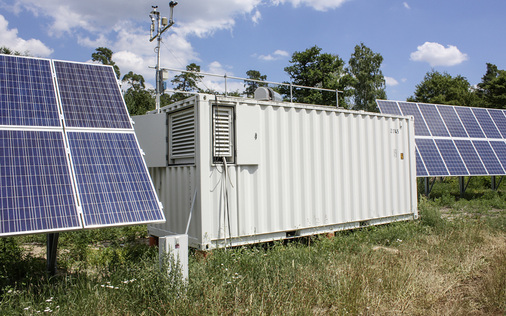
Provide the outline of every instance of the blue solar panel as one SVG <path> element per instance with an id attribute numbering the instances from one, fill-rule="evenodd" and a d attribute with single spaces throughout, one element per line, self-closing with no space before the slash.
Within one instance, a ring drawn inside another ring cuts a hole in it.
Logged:
<path id="1" fill-rule="evenodd" d="M 452 137 L 468 137 L 468 136 L 464 128 L 457 115 L 453 106 L 448 106 L 438 105 L 437 107 Z"/>
<path id="2" fill-rule="evenodd" d="M 0 55 L 0 125 L 33 126 L 60 126 L 60 121 L 52 75 L 50 61 L 42 59 L 27 58 L 16 56 Z"/>
<path id="3" fill-rule="evenodd" d="M 506 138 L 506 111 L 496 109 L 474 108 L 445 105 L 436 105 L 417 103 L 376 100 L 381 111 L 392 111 L 393 104 L 399 104 L 399 107 L 404 115 L 413 115 L 415 119 L 415 139 L 419 152 L 416 152 L 417 158 L 417 176 L 443 176 L 446 169 L 452 176 L 479 175 L 506 175 L 506 143 L 502 140 Z M 418 160 L 423 160 L 424 164 L 418 164 Z"/>
<path id="4" fill-rule="evenodd" d="M 164 217 L 139 149 L 135 135 L 112 68 L 108 66 L 72 63 L 33 58 L 0 55 L 0 236 L 42 232 L 51 232 L 91 227 L 154 222 L 164 222 Z M 124 130 L 112 133 L 116 129 Z"/>
<path id="5" fill-rule="evenodd" d="M 436 144 L 444 160 L 449 172 L 453 176 L 460 176 L 469 174 L 462 160 L 456 147 L 451 139 L 435 139 Z"/>
<path id="6" fill-rule="evenodd" d="M 455 140 L 455 144 L 460 152 L 461 156 L 465 163 L 470 174 L 471 175 L 487 175 L 487 172 L 479 156 L 470 140 Z"/>
<path id="7" fill-rule="evenodd" d="M 416 167 L 417 177 L 423 177 L 428 175 L 427 171 L 424 165 L 418 150 L 416 147 Z"/>
<path id="8" fill-rule="evenodd" d="M 400 102 L 399 101 L 399 105 L 403 115 L 410 115 L 414 116 L 415 131 L 415 135 L 418 136 L 430 136 L 430 133 L 424 120 L 418 108 L 416 103 Z"/>
<path id="9" fill-rule="evenodd" d="M 503 111 L 501 110 L 492 109 L 488 109 L 488 111 L 494 122 L 496 127 L 498 128 L 501 134 L 502 138 L 506 138 L 506 116 L 505 116 Z"/>
<path id="10" fill-rule="evenodd" d="M 68 137 L 83 211 L 85 226 L 89 227 L 148 222 L 164 221 L 164 217 L 160 207 L 138 147 L 134 133 L 77 132 L 67 132 Z"/>
<path id="11" fill-rule="evenodd" d="M 503 169 L 506 169 L 506 143 L 505 143 L 502 141 L 490 141 L 490 145 L 491 145 L 493 149 L 500 161 L 503 167 Z"/>
<path id="12" fill-rule="evenodd" d="M 433 176 L 445 176 L 449 175 L 442 158 L 432 139 L 422 139 L 418 138 L 420 139 L 416 139 L 416 145 L 419 151 L 420 155 L 424 162 L 428 172 L 428 175 Z"/>
<path id="13" fill-rule="evenodd" d="M 438 111 L 435 105 L 431 104 L 427 104 L 419 103 L 418 107 L 424 117 L 428 127 L 432 135 L 432 136 L 436 136 L 449 137 L 450 136 Z"/>
<path id="14" fill-rule="evenodd" d="M 27 233 L 81 228 L 76 205 L 64 143 L 62 131 L 42 131 L 0 130 L 0 236 Z"/>
<path id="15" fill-rule="evenodd" d="M 480 156 L 483 163 L 489 174 L 493 175 L 493 174 L 497 175 L 505 173 L 499 161 L 490 145 L 488 141 L 473 141 L 475 148 Z"/>
<path id="16" fill-rule="evenodd" d="M 496 138 L 501 139 L 502 137 L 495 125 L 487 110 L 488 109 L 474 108 L 472 110 L 487 138 Z"/>
<path id="17" fill-rule="evenodd" d="M 469 136 L 469 137 L 476 138 L 485 138 L 485 136 L 482 131 L 479 124 L 470 108 L 460 107 L 455 107 L 455 109 L 461 120 Z"/>
<path id="18" fill-rule="evenodd" d="M 378 109 L 379 108 L 381 113 L 397 115 L 402 115 L 402 114 L 396 101 L 377 100 Z"/>
<path id="19" fill-rule="evenodd" d="M 55 71 L 59 88 L 59 92 L 65 118 L 66 126 L 71 127 L 117 128 L 124 128 L 131 129 L 132 127 L 128 113 L 121 94 L 113 68 L 109 66 L 54 61 Z"/>

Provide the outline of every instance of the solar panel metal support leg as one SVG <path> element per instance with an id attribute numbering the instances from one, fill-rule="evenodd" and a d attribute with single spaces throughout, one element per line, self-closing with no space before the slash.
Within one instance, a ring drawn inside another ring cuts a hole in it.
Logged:
<path id="1" fill-rule="evenodd" d="M 497 176 L 492 176 L 491 179 L 491 184 L 492 190 L 498 190 L 498 188 L 500 185 L 503 179 L 503 176 L 500 176 L 499 181 L 497 181 Z"/>
<path id="2" fill-rule="evenodd" d="M 56 274 L 57 268 L 56 262 L 57 250 L 58 241 L 59 237 L 59 233 L 51 233 L 47 234 L 47 271 L 49 275 L 53 276 Z"/>
<path id="3" fill-rule="evenodd" d="M 431 184 L 430 182 L 430 178 L 429 177 L 425 177 L 424 179 L 425 195 L 428 197 L 437 179 L 435 176 Z"/>
<path id="4" fill-rule="evenodd" d="M 470 182 L 472 177 L 470 175 L 466 184 L 465 179 L 465 177 L 464 176 L 460 176 L 459 179 L 460 197 L 464 197 L 465 191 L 466 191 L 468 186 Z"/>

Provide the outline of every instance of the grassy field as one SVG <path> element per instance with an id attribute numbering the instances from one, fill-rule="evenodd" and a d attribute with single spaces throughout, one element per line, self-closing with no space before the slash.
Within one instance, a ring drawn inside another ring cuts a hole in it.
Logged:
<path id="1" fill-rule="evenodd" d="M 431 198 L 419 198 L 420 220 L 336 233 L 334 237 L 323 236 L 216 251 L 205 257 L 197 253 L 190 254 L 190 281 L 186 284 L 181 282 L 178 275 L 165 273 L 160 268 L 156 249 L 145 244 L 146 226 L 140 226 L 65 233 L 61 233 L 58 258 L 59 272 L 55 277 L 48 278 L 45 273 L 45 260 L 38 250 L 44 247 L 45 235 L 0 239 L 0 314 L 5 315 L 48 313 L 66 315 L 160 315 L 255 314 L 338 315 L 504 315 L 506 311 L 506 193 L 501 186 L 498 192 L 486 189 L 490 181 L 486 178 L 473 178 L 465 197 L 459 199 L 456 178 L 436 183 Z"/>

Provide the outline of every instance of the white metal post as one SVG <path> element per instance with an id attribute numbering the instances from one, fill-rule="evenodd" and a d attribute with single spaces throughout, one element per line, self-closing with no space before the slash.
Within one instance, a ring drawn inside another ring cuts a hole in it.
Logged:
<path id="1" fill-rule="evenodd" d="M 162 26 L 162 21 L 160 17 L 160 12 L 157 11 L 158 6 L 152 6 L 153 10 L 150 15 L 152 23 L 151 27 L 150 42 L 157 38 L 157 47 L 155 48 L 157 56 L 156 70 L 155 73 L 156 87 L 155 96 L 156 112 L 160 114 L 160 100 L 161 88 L 160 65 L 160 58 L 161 36 L 163 32 L 164 32 L 174 24 L 173 17 L 173 9 L 178 3 L 174 1 L 170 1 L 169 5 L 170 7 L 170 20 L 168 24 L 165 21 Z M 156 30 L 154 29 L 156 24 Z"/>

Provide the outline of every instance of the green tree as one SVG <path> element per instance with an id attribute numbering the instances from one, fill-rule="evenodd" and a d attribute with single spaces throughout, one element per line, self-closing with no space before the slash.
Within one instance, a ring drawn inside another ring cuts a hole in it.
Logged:
<path id="1" fill-rule="evenodd" d="M 487 69 L 486 74 L 482 78 L 482 82 L 478 83 L 476 92 L 481 101 L 481 104 L 486 107 L 493 108 L 499 108 L 506 109 L 506 70 L 499 70 L 496 65 L 487 62 Z"/>
<path id="2" fill-rule="evenodd" d="M 244 87 L 246 88 L 244 92 L 247 96 L 253 96 L 255 91 L 258 87 L 267 86 L 267 84 L 265 83 L 244 80 Z M 246 73 L 249 79 L 264 81 L 267 79 L 267 75 L 261 75 L 260 71 L 254 70 L 248 70 Z"/>
<path id="3" fill-rule="evenodd" d="M 125 75 L 122 80 L 123 84 L 129 86 L 124 95 L 124 99 L 128 110 L 131 115 L 139 115 L 146 114 L 146 112 L 155 108 L 155 101 L 153 97 L 149 91 L 145 90 L 145 81 L 142 75 L 136 74 L 131 71 Z"/>
<path id="4" fill-rule="evenodd" d="M 103 47 L 98 47 L 92 55 L 92 59 L 93 61 L 97 61 L 105 65 L 109 65 L 113 66 L 113 68 L 116 74 L 117 79 L 121 78 L 120 77 L 120 70 L 119 68 L 112 59 L 113 52 L 109 48 Z"/>
<path id="5" fill-rule="evenodd" d="M 344 68 L 344 62 L 339 56 L 327 53 L 321 53 L 321 49 L 317 45 L 305 50 L 304 52 L 294 52 L 290 61 L 292 65 L 284 68 L 285 72 L 289 75 L 293 84 L 297 85 L 335 90 L 342 90 L 345 84 L 341 78 L 345 75 Z M 336 105 L 336 93 L 303 88 L 293 88 L 292 93 L 294 101 L 303 103 L 307 103 L 329 105 Z M 290 87 L 282 86 L 278 90 L 286 96 L 290 96 Z M 341 107 L 344 103 L 344 96 L 339 94 L 339 104 Z"/>
<path id="6" fill-rule="evenodd" d="M 349 65 L 346 70 L 349 75 L 349 79 L 351 99 L 354 104 L 354 109 L 359 110 L 364 110 L 374 112 L 378 111 L 375 99 L 386 99 L 385 84 L 385 80 L 381 70 L 380 69 L 383 58 L 379 53 L 375 53 L 362 43 L 360 45 L 356 45 L 353 53 L 349 61 Z"/>
<path id="7" fill-rule="evenodd" d="M 192 63 L 186 66 L 186 71 L 188 71 L 175 76 L 170 82 L 174 85 L 174 89 L 186 92 L 190 92 L 194 91 L 197 92 L 201 92 L 201 90 L 198 86 L 198 82 L 205 76 L 197 74 L 200 72 L 200 66 L 194 63 Z M 174 101 L 186 98 L 186 94 L 182 93 L 176 93 L 171 97 Z"/>
<path id="8" fill-rule="evenodd" d="M 444 104 L 467 106 L 479 106 L 479 100 L 477 96 L 474 92 L 471 86 L 465 77 L 458 75 L 455 78 L 446 72 L 442 73 L 431 69 L 425 76 L 423 81 L 417 85 L 414 95 L 408 98 L 407 100 L 413 102 L 418 102 Z"/>
<path id="9" fill-rule="evenodd" d="M 22 54 L 18 51 L 14 51 L 7 47 L 3 46 L 1 47 L 0 48 L 0 54 L 13 55 L 20 55 Z M 29 54 L 24 54 L 27 55 Z"/>

